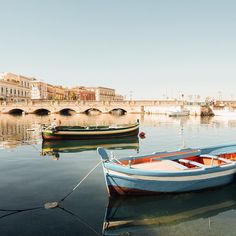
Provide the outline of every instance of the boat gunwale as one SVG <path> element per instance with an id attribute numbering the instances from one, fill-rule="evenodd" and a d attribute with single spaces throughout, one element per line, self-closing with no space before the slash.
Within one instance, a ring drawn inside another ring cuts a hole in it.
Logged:
<path id="1" fill-rule="evenodd" d="M 130 161 L 137 160 L 144 158 L 149 158 L 153 160 L 166 160 L 164 159 L 173 160 L 177 160 L 175 159 L 190 157 L 199 155 L 201 154 L 201 150 L 199 149 L 194 149 L 189 148 L 185 149 L 181 149 L 177 151 L 169 152 L 165 151 L 161 152 L 155 152 L 151 154 L 149 154 L 138 156 L 132 156 L 119 158 L 119 161 L 127 161 L 132 160 Z M 182 154 L 182 158 L 181 156 Z M 185 156 L 186 154 L 186 157 Z"/>
<path id="2" fill-rule="evenodd" d="M 136 124 L 132 124 L 129 126 L 123 126 L 117 127 L 105 126 L 107 127 L 103 129 L 101 128 L 94 128 L 90 129 L 89 127 L 91 126 L 84 127 L 80 129 L 62 129 L 65 127 L 74 127 L 72 126 L 57 126 L 52 129 L 51 128 L 47 128 L 42 131 L 43 132 L 51 132 L 55 134 L 62 131 L 65 132 L 86 132 L 103 131 L 112 131 L 125 130 L 127 129 L 139 127 L 139 123 L 134 123 Z M 79 126 L 77 127 L 81 127 L 83 126 Z"/>
<path id="3" fill-rule="evenodd" d="M 197 168 L 192 168 L 181 170 L 174 171 L 162 170 L 150 170 L 138 169 L 130 167 L 127 165 L 122 165 L 117 163 L 113 163 L 109 161 L 110 162 L 103 162 L 103 165 L 105 169 L 107 169 L 109 175 L 109 170 L 129 175 L 146 176 L 162 176 L 160 177 L 169 176 L 167 177 L 174 176 L 191 176 L 198 175 L 215 173 L 230 170 L 236 167 L 236 162 L 229 163 L 222 165 L 214 166 L 216 165 L 210 166 L 204 166 L 202 169 L 201 167 Z"/>

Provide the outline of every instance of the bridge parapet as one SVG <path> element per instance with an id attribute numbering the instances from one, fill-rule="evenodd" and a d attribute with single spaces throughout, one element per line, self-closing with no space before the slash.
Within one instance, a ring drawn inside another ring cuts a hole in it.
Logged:
<path id="1" fill-rule="evenodd" d="M 136 113 L 151 112 L 155 113 L 155 111 L 163 111 L 172 107 L 184 105 L 184 101 L 170 100 L 142 100 L 120 101 L 81 101 L 53 100 L 33 100 L 25 102 L 0 102 L 0 113 L 8 113 L 15 109 L 23 110 L 26 113 L 34 113 L 38 110 L 47 110 L 52 113 L 57 113 L 61 111 L 66 109 L 73 110 L 77 113 L 85 112 L 90 109 L 96 109 L 102 112 L 102 113 L 106 113 L 110 112 L 115 109 L 120 109 L 125 111 L 129 113 Z M 156 109 L 159 107 L 160 109 Z"/>

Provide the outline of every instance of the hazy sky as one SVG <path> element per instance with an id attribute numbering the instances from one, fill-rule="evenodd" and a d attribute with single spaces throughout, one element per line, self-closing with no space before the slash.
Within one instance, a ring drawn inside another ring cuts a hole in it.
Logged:
<path id="1" fill-rule="evenodd" d="M 220 93 L 226 98 L 236 98 L 236 0 L 231 0 L 0 0 L 0 72 L 11 72 L 28 76 L 32 76 L 49 83 L 70 86 L 78 85 L 93 86 L 103 86 L 115 88 L 122 95 L 130 96 L 130 91 L 133 91 L 133 98 L 144 99 L 163 98 L 163 95 L 176 96 L 181 92 L 185 94 L 199 94 L 203 96 L 210 95 L 218 98 Z"/>

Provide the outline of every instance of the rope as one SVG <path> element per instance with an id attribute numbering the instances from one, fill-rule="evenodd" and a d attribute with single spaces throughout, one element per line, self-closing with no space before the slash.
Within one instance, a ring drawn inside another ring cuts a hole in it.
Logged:
<path id="1" fill-rule="evenodd" d="M 0 211 L 28 211 L 37 209 L 44 208 L 42 206 L 38 206 L 38 207 L 29 208 L 23 209 L 0 209 Z"/>
<path id="2" fill-rule="evenodd" d="M 100 161 L 86 174 L 82 179 L 72 190 L 72 191 L 71 191 L 60 200 L 59 202 L 62 202 L 63 201 L 72 194 L 74 190 L 76 190 L 83 182 L 95 169 L 99 166 L 102 161 L 102 160 Z"/>
<path id="3" fill-rule="evenodd" d="M 92 227 L 84 220 L 82 219 L 77 215 L 69 211 L 64 208 L 62 208 L 59 206 L 59 202 L 62 202 L 74 192 L 86 179 L 100 164 L 103 161 L 101 160 L 91 169 L 71 191 L 58 202 L 47 203 L 43 206 L 45 207 L 38 207 L 22 209 L 0 209 L 0 211 L 7 212 L 9 212 L 2 216 L 0 216 L 0 219 L 4 218 L 8 216 L 16 214 L 27 211 L 35 210 L 44 208 L 47 209 L 59 207 L 62 210 L 78 218 L 78 220 L 86 226 L 97 235 L 101 235 Z"/>
<path id="4" fill-rule="evenodd" d="M 27 211 L 38 210 L 38 209 L 42 209 L 44 207 L 34 207 L 36 208 L 21 209 L 16 210 L 12 209 L 0 209 L 0 211 L 8 212 L 10 212 L 2 216 L 0 216 L 0 219 L 4 218 L 11 215 Z"/>
<path id="5" fill-rule="evenodd" d="M 79 216 L 68 210 L 64 208 L 60 207 L 58 208 L 60 209 L 71 215 L 75 217 L 83 224 L 87 227 L 97 235 L 102 236 L 99 232 L 98 232 L 88 223 Z"/>
<path id="6" fill-rule="evenodd" d="M 12 212 L 7 214 L 1 217 L 0 218 L 5 217 L 5 216 L 20 212 L 33 210 L 45 208 L 47 209 L 52 208 L 56 208 L 57 206 L 58 208 L 58 202 L 54 202 L 52 203 L 46 203 L 43 208 L 42 206 L 37 207 L 22 209 L 0 209 L 0 211 L 7 212 Z M 89 171 L 75 187 L 59 201 L 60 202 L 64 201 L 64 200 L 72 194 L 85 180 L 99 165 L 102 161 L 101 159 L 90 171 Z M 45 205 L 49 204 L 49 207 Z M 50 204 L 53 204 L 53 206 L 50 206 Z"/>

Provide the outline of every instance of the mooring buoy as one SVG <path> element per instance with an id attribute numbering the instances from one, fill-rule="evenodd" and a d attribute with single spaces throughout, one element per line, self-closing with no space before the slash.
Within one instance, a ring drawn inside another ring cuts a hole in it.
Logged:
<path id="1" fill-rule="evenodd" d="M 139 135 L 139 137 L 143 139 L 143 137 L 144 139 L 146 134 L 144 132 L 140 132 Z"/>
<path id="2" fill-rule="evenodd" d="M 51 209 L 56 208 L 60 205 L 59 204 L 58 202 L 47 202 L 49 203 L 45 203 L 44 206 L 45 209 Z"/>

